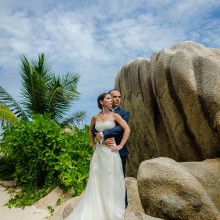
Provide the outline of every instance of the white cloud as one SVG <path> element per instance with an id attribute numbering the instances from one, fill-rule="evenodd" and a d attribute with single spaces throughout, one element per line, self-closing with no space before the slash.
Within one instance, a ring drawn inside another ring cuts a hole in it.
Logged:
<path id="1" fill-rule="evenodd" d="M 189 40 L 204 44 L 209 47 L 220 47 L 219 35 L 220 23 L 216 11 L 214 17 L 212 11 L 219 10 L 220 4 L 218 0 L 205 0 L 201 1 L 195 0 L 182 0 L 178 1 L 172 0 L 155 1 L 145 0 L 136 0 L 132 1 L 126 0 L 102 0 L 92 1 L 84 0 L 80 1 L 72 0 L 46 0 L 32 1 L 22 0 L 18 1 L 10 0 L 0 0 L 1 5 L 0 14 L 0 82 L 7 90 L 17 97 L 20 86 L 19 69 L 19 58 L 23 53 L 30 59 L 37 59 L 38 54 L 44 52 L 47 60 L 51 65 L 55 73 L 78 72 L 81 76 L 81 80 L 79 84 L 79 90 L 82 94 L 81 102 L 78 102 L 76 108 L 87 110 L 90 116 L 98 110 L 96 106 L 96 96 L 103 91 L 111 89 L 114 85 L 115 76 L 122 65 L 139 56 L 150 57 L 152 53 L 171 46 L 181 41 Z"/>

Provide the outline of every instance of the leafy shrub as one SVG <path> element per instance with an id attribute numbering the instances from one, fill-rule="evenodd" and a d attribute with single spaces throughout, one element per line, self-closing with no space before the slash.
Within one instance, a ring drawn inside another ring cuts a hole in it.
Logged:
<path id="1" fill-rule="evenodd" d="M 9 180 L 13 178 L 12 175 L 14 173 L 15 169 L 15 165 L 14 160 L 9 157 L 5 156 L 0 156 L 0 179 L 3 180 Z"/>
<path id="2" fill-rule="evenodd" d="M 90 159 L 93 152 L 88 133 L 88 125 L 81 129 L 75 127 L 71 134 L 63 132 L 62 128 L 47 117 L 40 115 L 34 115 L 32 122 L 22 121 L 17 125 L 5 127 L 3 133 L 3 137 L 0 143 L 0 151 L 2 151 L 6 157 L 13 161 L 14 169 L 11 168 L 13 178 L 16 183 L 20 184 L 30 191 L 29 189 L 46 189 L 59 185 L 65 189 L 72 189 L 74 195 L 79 195 L 84 189 L 87 181 L 89 168 Z M 22 206 L 21 204 L 16 206 Z"/>

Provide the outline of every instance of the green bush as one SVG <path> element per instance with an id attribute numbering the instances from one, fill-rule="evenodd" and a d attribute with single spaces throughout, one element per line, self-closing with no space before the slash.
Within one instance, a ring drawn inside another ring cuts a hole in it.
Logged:
<path id="1" fill-rule="evenodd" d="M 71 134 L 65 132 L 55 123 L 46 116 L 38 115 L 34 115 L 32 122 L 22 121 L 17 125 L 5 127 L 3 133 L 3 137 L 0 143 L 0 151 L 4 152 L 4 157 L 10 158 L 13 162 L 11 170 L 11 174 L 17 184 L 20 184 L 25 187 L 26 191 L 30 192 L 30 189 L 34 189 L 34 191 L 43 189 L 47 190 L 58 185 L 59 185 L 65 189 L 72 189 L 74 195 L 79 195 L 84 189 L 87 181 L 89 168 L 90 159 L 93 152 L 88 133 L 88 125 L 81 129 L 75 127 Z"/>
<path id="2" fill-rule="evenodd" d="M 9 157 L 5 156 L 0 156 L 0 179 L 3 180 L 9 180 L 13 178 L 12 174 L 15 172 L 15 164 L 13 160 Z"/>

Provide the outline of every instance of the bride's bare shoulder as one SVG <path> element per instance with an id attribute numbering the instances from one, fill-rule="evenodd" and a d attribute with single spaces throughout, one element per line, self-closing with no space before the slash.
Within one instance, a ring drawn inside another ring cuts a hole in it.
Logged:
<path id="1" fill-rule="evenodd" d="M 120 118 L 122 117 L 117 113 L 113 113 L 113 117 L 115 118 L 116 121 L 119 117 Z"/>
<path id="2" fill-rule="evenodd" d="M 100 114 L 95 114 L 92 119 L 93 121 L 97 121 L 100 117 Z"/>

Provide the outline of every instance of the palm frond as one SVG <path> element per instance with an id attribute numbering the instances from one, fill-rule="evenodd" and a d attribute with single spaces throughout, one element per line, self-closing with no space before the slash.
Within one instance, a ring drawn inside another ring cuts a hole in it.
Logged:
<path id="1" fill-rule="evenodd" d="M 32 66 L 35 72 L 36 72 L 47 82 L 49 82 L 51 79 L 53 75 L 52 71 L 51 70 L 51 66 L 47 63 L 46 63 L 45 59 L 44 54 L 42 54 L 38 56 L 38 61 L 32 61 Z"/>
<path id="2" fill-rule="evenodd" d="M 71 92 L 73 97 L 78 98 L 79 93 L 77 91 L 77 85 L 79 81 L 80 77 L 79 74 L 75 73 L 68 73 L 61 78 L 61 82 L 66 91 Z"/>
<path id="3" fill-rule="evenodd" d="M 62 77 L 54 77 L 51 81 L 48 88 L 49 88 L 49 92 L 48 96 L 49 104 L 50 108 L 51 108 L 49 112 L 53 112 L 53 119 L 57 122 L 59 123 L 62 119 L 67 111 L 69 110 L 73 103 L 73 102 L 79 98 L 79 94 L 77 91 L 77 84 L 79 80 L 79 75 L 77 74 L 72 74 L 68 73 L 61 78 Z"/>
<path id="4" fill-rule="evenodd" d="M 52 74 L 50 70 L 50 67 L 46 64 L 44 59 L 44 55 L 43 54 L 38 57 L 38 62 L 35 62 L 29 63 L 28 59 L 24 56 L 21 58 L 21 62 L 20 71 L 22 79 L 22 94 L 24 98 L 23 99 L 22 103 L 25 107 L 29 115 L 31 115 L 35 113 L 41 113 L 41 114 L 45 113 L 48 105 L 46 97 L 47 91 L 47 83 L 51 80 L 52 76 Z"/>
<path id="5" fill-rule="evenodd" d="M 5 104 L 1 103 L 0 104 L 0 121 L 2 121 L 2 124 L 16 124 L 20 122 L 18 118 L 16 116 Z"/>
<path id="6" fill-rule="evenodd" d="M 52 113 L 52 117 L 55 118 L 62 118 L 62 116 L 68 108 L 68 103 L 65 96 L 64 95 L 64 89 L 59 77 L 56 78 L 55 75 L 53 79 L 48 86 L 48 100 L 49 104 L 48 107 L 48 112 Z"/>
<path id="7" fill-rule="evenodd" d="M 0 86 L 0 103 L 4 103 L 5 105 L 6 106 L 15 114 L 18 119 L 24 120 L 28 120 L 28 117 L 27 116 L 20 106 L 14 99 L 4 88 Z"/>
<path id="8" fill-rule="evenodd" d="M 75 112 L 71 115 L 68 117 L 62 120 L 64 121 L 60 122 L 61 127 L 65 127 L 70 125 L 75 126 L 80 126 L 85 120 L 86 116 L 86 112 L 84 111 L 79 111 Z"/>

